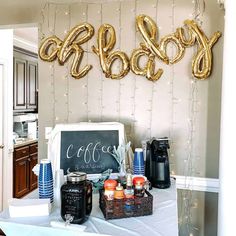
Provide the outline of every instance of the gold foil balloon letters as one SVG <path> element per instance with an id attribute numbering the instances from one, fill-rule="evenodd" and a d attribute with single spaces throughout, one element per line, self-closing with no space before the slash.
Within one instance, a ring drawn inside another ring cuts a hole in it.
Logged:
<path id="1" fill-rule="evenodd" d="M 64 41 L 60 40 L 57 36 L 52 36 L 43 41 L 39 49 L 39 55 L 42 60 L 47 61 L 54 61 L 57 57 L 59 62 L 62 66 L 67 61 L 72 54 L 74 54 L 74 56 L 71 68 L 71 76 L 77 79 L 84 77 L 92 67 L 91 65 L 87 65 L 81 70 L 79 70 L 80 63 L 82 59 L 83 55 L 83 50 L 80 45 L 86 42 L 91 39 L 94 33 L 94 29 L 91 25 L 87 23 L 83 23 L 76 26 L 70 30 L 64 40 Z"/>
<path id="2" fill-rule="evenodd" d="M 197 53 L 196 54 L 193 59 L 192 64 L 192 72 L 193 76 L 199 79 L 206 79 L 211 74 L 212 66 L 212 50 L 211 50 L 213 46 L 217 41 L 221 35 L 220 31 L 215 32 L 209 40 L 204 33 L 194 21 L 190 20 L 187 20 L 183 23 L 188 27 L 191 37 L 188 45 L 184 39 L 183 33 L 183 29 L 181 29 L 177 31 L 179 35 L 181 43 L 186 45 L 187 46 L 192 45 L 194 41 L 197 41 L 198 47 Z"/>
<path id="3" fill-rule="evenodd" d="M 141 34 L 145 42 L 145 46 L 154 54 L 160 59 L 166 63 L 167 65 L 169 62 L 169 60 L 165 54 L 165 52 L 161 50 L 160 50 L 159 46 L 157 42 L 157 31 L 158 31 L 157 27 L 155 23 L 151 18 L 151 17 L 144 15 L 139 15 L 136 20 L 137 27 Z"/>
<path id="4" fill-rule="evenodd" d="M 160 46 L 160 48 L 166 55 L 167 51 L 167 47 L 168 43 L 171 43 L 175 45 L 177 50 L 176 49 L 177 53 L 176 56 L 172 59 L 168 58 L 167 54 L 166 56 L 170 64 L 173 64 L 177 62 L 183 58 L 185 50 L 184 46 L 183 46 L 179 40 L 175 35 L 171 34 L 172 35 L 165 36 L 165 37 L 161 39 Z"/>
<path id="5" fill-rule="evenodd" d="M 92 48 L 93 51 L 99 58 L 101 66 L 106 78 L 116 79 L 120 79 L 124 77 L 129 71 L 129 61 L 128 57 L 124 52 L 118 51 L 117 51 L 110 53 L 113 48 L 114 48 L 116 41 L 116 37 L 114 28 L 110 25 L 108 24 L 104 24 L 99 28 L 97 42 L 98 46 L 97 49 L 94 45 Z M 120 60 L 121 62 L 122 67 L 119 74 L 113 74 L 112 71 L 112 65 L 115 60 Z"/>
<path id="6" fill-rule="evenodd" d="M 192 75 L 198 79 L 206 79 L 211 74 L 212 66 L 212 47 L 217 41 L 221 35 L 220 31 L 215 33 L 214 34 L 211 39 L 208 39 L 204 33 L 200 28 L 195 22 L 191 20 L 187 20 L 184 22 L 187 27 L 189 37 L 188 41 L 184 35 L 184 28 L 178 28 L 174 34 L 168 35 L 162 38 L 159 45 L 156 38 L 157 36 L 157 27 L 155 23 L 149 16 L 143 15 L 139 15 L 136 21 L 138 29 L 142 36 L 144 40 L 145 46 L 150 52 L 151 58 L 154 55 L 165 63 L 168 64 L 168 63 L 172 64 L 176 63 L 183 58 L 186 47 L 190 47 L 197 43 L 198 45 L 198 50 L 192 61 Z M 167 54 L 167 46 L 170 42 L 176 46 L 177 52 L 174 58 L 170 59 Z M 137 51 L 132 54 L 132 56 L 136 56 L 134 61 L 131 57 L 131 67 L 133 72 L 140 75 L 140 73 L 136 73 L 137 66 L 132 64 L 133 63 L 137 63 L 137 55 L 136 57 Z M 142 74 L 146 76 L 145 69 Z M 143 47 L 143 44 L 139 44 Z M 140 50 L 139 53 L 140 56 Z"/>
<path id="7" fill-rule="evenodd" d="M 155 60 L 158 59 L 167 64 L 175 64 L 183 58 L 186 48 L 197 45 L 197 51 L 192 60 L 192 75 L 198 79 L 205 79 L 210 76 L 212 69 L 212 48 L 221 36 L 219 31 L 215 32 L 209 40 L 200 27 L 192 20 L 185 20 L 184 27 L 176 29 L 175 33 L 165 36 L 158 42 L 158 27 L 151 17 L 144 15 L 139 15 L 136 19 L 137 28 L 141 35 L 144 42 L 140 43 L 140 47 L 133 50 L 130 60 L 124 52 L 120 51 L 112 51 L 116 43 L 116 37 L 115 30 L 111 25 L 107 24 L 101 25 L 98 31 L 97 42 L 97 47 L 92 47 L 93 52 L 98 56 L 102 70 L 106 78 L 116 79 L 120 79 L 127 75 L 131 67 L 132 72 L 138 75 L 145 76 L 148 80 L 157 81 L 163 73 L 162 69 L 155 70 Z M 74 54 L 70 71 L 72 76 L 77 79 L 84 77 L 93 66 L 87 64 L 84 68 L 80 69 L 80 63 L 82 59 L 84 51 L 81 45 L 91 39 L 94 34 L 94 27 L 88 23 L 83 23 L 76 26 L 70 30 L 63 41 L 55 35 L 47 38 L 42 43 L 39 49 L 39 55 L 42 60 L 51 62 L 57 59 L 61 66 Z M 167 54 L 167 49 L 169 44 L 175 45 L 176 51 L 176 55 L 171 59 Z M 112 65 L 118 59 L 121 65 L 118 73 L 112 72 Z M 141 68 L 140 63 L 141 57 L 147 57 L 146 65 Z"/>
<path id="8" fill-rule="evenodd" d="M 134 50 L 131 56 L 131 60 L 130 63 L 131 69 L 136 75 L 140 75 L 144 76 L 149 80 L 153 81 L 157 81 L 161 76 L 163 74 L 163 70 L 162 69 L 158 69 L 158 70 L 155 74 L 155 57 L 146 47 Z M 148 60 L 146 65 L 142 70 L 139 65 L 139 60 L 141 56 L 147 56 L 148 58 Z"/>

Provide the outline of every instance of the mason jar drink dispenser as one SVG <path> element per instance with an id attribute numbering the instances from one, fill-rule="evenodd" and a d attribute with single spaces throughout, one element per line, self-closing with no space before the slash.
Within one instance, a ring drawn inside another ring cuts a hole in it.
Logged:
<path id="1" fill-rule="evenodd" d="M 67 175 L 67 182 L 62 185 L 61 190 L 61 216 L 64 221 L 68 221 L 68 219 L 70 223 L 78 224 L 81 224 L 85 222 L 88 218 L 91 212 L 92 208 L 92 186 L 91 182 L 86 179 L 86 173 L 82 172 L 73 172 Z"/>

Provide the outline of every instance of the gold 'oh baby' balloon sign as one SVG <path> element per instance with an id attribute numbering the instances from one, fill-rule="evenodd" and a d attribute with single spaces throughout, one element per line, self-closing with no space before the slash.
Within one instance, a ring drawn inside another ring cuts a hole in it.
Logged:
<path id="1" fill-rule="evenodd" d="M 127 75 L 130 69 L 137 75 L 141 75 L 152 81 L 157 81 L 163 73 L 163 69 L 155 69 L 156 58 L 167 64 L 175 64 L 183 58 L 186 48 L 197 45 L 197 51 L 192 60 L 192 75 L 198 79 L 205 79 L 210 76 L 212 68 L 212 48 L 222 34 L 218 30 L 209 40 L 200 27 L 192 20 L 184 20 L 184 27 L 178 28 L 175 33 L 166 36 L 161 39 L 159 43 L 157 39 L 158 35 L 158 29 L 156 24 L 149 16 L 143 15 L 139 15 L 136 20 L 137 28 L 145 42 L 140 43 L 140 48 L 134 49 L 129 60 L 126 53 L 119 51 L 112 51 L 116 43 L 116 37 L 115 30 L 111 25 L 107 24 L 101 25 L 98 31 L 97 42 L 97 46 L 92 46 L 93 52 L 98 56 L 102 70 L 106 78 L 116 79 L 120 79 Z M 79 79 L 85 76 L 93 66 L 87 64 L 84 68 L 80 69 L 80 65 L 84 51 L 80 46 L 92 38 L 94 34 L 94 27 L 88 23 L 83 23 L 76 26 L 69 31 L 64 40 L 59 39 L 56 35 L 47 38 L 42 42 L 39 51 L 40 58 L 45 61 L 51 62 L 57 59 L 60 65 L 63 65 L 73 54 L 73 58 L 70 72 L 72 77 Z M 176 48 L 176 55 L 171 59 L 167 53 L 167 48 L 169 43 L 173 44 Z M 112 68 L 113 64 L 116 60 L 120 61 L 121 67 L 119 73 L 113 73 Z M 146 64 L 142 69 L 140 65 L 140 59 L 145 56 L 147 60 Z"/>
<path id="2" fill-rule="evenodd" d="M 120 79 L 124 77 L 129 71 L 129 60 L 127 55 L 123 52 L 117 51 L 113 52 L 109 55 L 110 51 L 114 48 L 116 41 L 115 29 L 110 25 L 108 24 L 104 24 L 99 28 L 97 41 L 98 47 L 93 46 L 92 49 L 97 56 L 99 57 L 101 66 L 104 74 L 105 74 L 105 77 L 113 79 Z M 122 67 L 122 68 L 119 74 L 112 74 L 111 67 L 113 62 L 118 59 L 121 61 Z"/>

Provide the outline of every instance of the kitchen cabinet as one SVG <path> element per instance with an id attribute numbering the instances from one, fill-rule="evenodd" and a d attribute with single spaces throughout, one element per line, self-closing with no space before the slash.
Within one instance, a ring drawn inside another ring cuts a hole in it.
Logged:
<path id="1" fill-rule="evenodd" d="M 13 102 L 13 110 L 16 112 L 37 112 L 38 104 L 38 71 L 37 54 L 32 53 L 28 51 L 15 47 L 14 48 L 14 65 L 13 94 L 14 97 Z"/>
<path id="2" fill-rule="evenodd" d="M 23 146 L 14 149 L 13 170 L 13 197 L 18 198 L 20 198 L 27 194 L 36 188 L 37 188 L 37 177 L 33 172 L 32 170 L 34 166 L 38 163 L 38 143 L 36 142 Z"/>

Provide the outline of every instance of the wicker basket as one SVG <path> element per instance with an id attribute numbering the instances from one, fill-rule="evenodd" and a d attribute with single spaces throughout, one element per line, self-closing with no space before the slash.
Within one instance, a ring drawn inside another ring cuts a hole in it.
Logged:
<path id="1" fill-rule="evenodd" d="M 145 191 L 145 196 L 141 198 L 128 199 L 121 199 L 107 200 L 104 195 L 104 191 L 100 189 L 100 196 L 99 201 L 100 209 L 102 210 L 105 220 L 133 217 L 143 216 L 150 215 L 152 214 L 153 204 L 153 196 L 147 191 Z"/>

